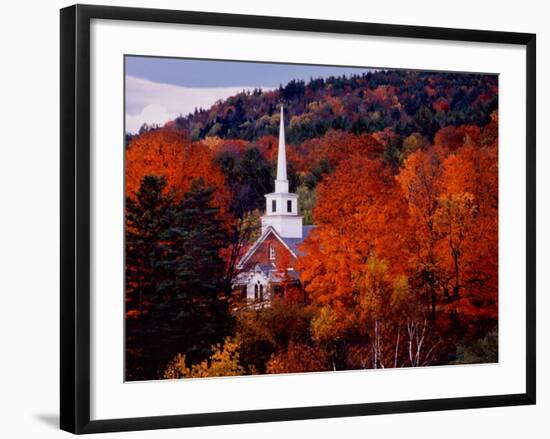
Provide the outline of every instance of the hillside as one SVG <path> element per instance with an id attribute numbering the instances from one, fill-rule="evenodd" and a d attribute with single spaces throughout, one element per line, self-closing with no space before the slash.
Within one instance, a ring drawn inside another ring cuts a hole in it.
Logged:
<path id="1" fill-rule="evenodd" d="M 230 139 L 255 140 L 266 135 L 276 135 L 278 128 L 278 105 L 281 101 L 285 106 L 288 127 L 287 142 L 296 144 L 308 139 L 322 136 L 330 129 L 342 130 L 357 134 L 377 132 L 389 128 L 395 133 L 404 137 L 416 132 L 432 141 L 437 130 L 445 126 L 469 124 L 481 126 L 489 122 L 491 112 L 498 108 L 498 77 L 494 75 L 440 73 L 398 70 L 373 72 L 360 76 L 344 77 L 331 77 L 327 79 L 312 79 L 308 82 L 292 81 L 274 91 L 264 92 L 258 89 L 251 93 L 242 93 L 217 103 L 207 110 L 202 109 L 167 124 L 171 129 L 188 131 L 193 141 L 215 136 Z"/>
<path id="2" fill-rule="evenodd" d="M 407 156 L 414 151 L 436 143 L 453 149 L 472 142 L 481 146 L 493 142 L 497 135 L 498 77 L 494 75 L 460 74 L 407 71 L 377 71 L 360 76 L 313 79 L 308 82 L 292 81 L 276 90 L 265 92 L 259 89 L 249 93 L 241 93 L 214 104 L 211 108 L 199 110 L 169 122 L 162 128 L 144 126 L 137 136 L 126 135 L 130 154 L 142 157 L 142 149 L 157 144 L 173 144 L 164 137 L 169 134 L 181 136 L 185 143 L 203 144 L 209 151 L 205 153 L 221 169 L 231 193 L 231 211 L 240 218 L 246 212 L 264 208 L 264 194 L 272 190 L 279 120 L 279 103 L 284 104 L 290 182 L 292 190 L 301 194 L 301 213 L 309 224 L 312 219 L 312 209 L 315 203 L 315 188 L 325 175 L 330 174 L 342 160 L 355 153 L 381 159 L 397 170 Z"/>

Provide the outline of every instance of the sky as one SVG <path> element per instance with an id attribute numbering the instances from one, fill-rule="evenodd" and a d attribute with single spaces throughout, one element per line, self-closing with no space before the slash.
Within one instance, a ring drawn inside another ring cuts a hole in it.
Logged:
<path id="1" fill-rule="evenodd" d="M 273 89 L 294 79 L 308 80 L 312 78 L 368 73 L 369 68 L 281 64 L 249 62 L 198 60 L 187 59 L 127 56 L 125 60 L 126 98 L 125 108 L 126 116 L 126 132 L 136 133 L 143 123 L 152 124 L 163 124 L 181 114 L 185 115 L 197 108 L 208 108 L 220 99 L 224 99 L 244 90 L 252 90 L 259 87 L 265 90 Z"/>

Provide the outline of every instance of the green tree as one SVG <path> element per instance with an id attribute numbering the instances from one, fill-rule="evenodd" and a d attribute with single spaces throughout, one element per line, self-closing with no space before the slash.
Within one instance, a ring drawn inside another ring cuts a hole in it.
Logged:
<path id="1" fill-rule="evenodd" d="M 263 209 L 265 204 L 265 194 L 273 191 L 273 182 L 270 163 L 263 157 L 259 149 L 255 147 L 248 147 L 241 156 L 233 151 L 222 151 L 215 160 L 220 167 L 225 177 L 227 186 L 230 187 L 232 195 L 232 202 L 231 209 L 235 216 L 242 218 L 245 212 L 251 211 L 255 209 Z"/>
<path id="2" fill-rule="evenodd" d="M 212 207 L 213 188 L 205 186 L 203 179 L 199 178 L 193 181 L 189 192 L 185 193 L 182 202 L 174 206 L 171 211 L 172 219 L 170 226 L 161 235 L 163 253 L 155 268 L 165 276 L 157 286 L 157 291 L 164 299 L 157 308 L 155 315 L 167 343 L 167 354 L 171 357 L 177 352 L 183 351 L 193 363 L 208 357 L 211 345 L 220 342 L 230 329 L 230 320 L 228 316 L 227 301 L 230 291 L 230 286 L 225 276 L 225 264 L 219 253 L 227 244 L 226 233 L 219 218 L 219 209 Z"/>
<path id="3" fill-rule="evenodd" d="M 127 198 L 126 203 L 126 250 L 125 254 L 126 276 L 126 322 L 127 344 L 126 354 L 127 379 L 142 379 L 148 372 L 147 347 L 150 343 L 152 322 L 151 314 L 159 299 L 156 293 L 156 285 L 161 279 L 156 269 L 156 265 L 161 255 L 162 250 L 159 245 L 161 233 L 170 225 L 170 207 L 173 200 L 173 194 L 166 194 L 166 181 L 163 177 L 145 176 L 142 181 L 135 199 Z"/>
<path id="4" fill-rule="evenodd" d="M 303 217 L 304 225 L 313 225 L 313 209 L 315 205 L 315 189 L 310 189 L 307 185 L 303 184 L 297 188 L 297 192 L 300 201 L 299 206 L 300 213 Z"/>

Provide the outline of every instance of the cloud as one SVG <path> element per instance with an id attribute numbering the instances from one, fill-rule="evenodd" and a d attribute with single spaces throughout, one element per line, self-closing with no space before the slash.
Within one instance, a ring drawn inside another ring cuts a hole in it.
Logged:
<path id="1" fill-rule="evenodd" d="M 252 90 L 257 87 L 245 87 L 241 86 L 229 87 L 199 88 L 192 88 L 154 82 L 132 76 L 126 76 L 126 131 L 132 133 L 137 132 L 143 123 L 152 124 L 163 124 L 175 118 L 180 114 L 185 115 L 192 112 L 197 108 L 208 108 L 218 100 L 234 95 L 244 90 Z M 260 87 L 265 90 L 270 90 L 272 87 Z"/>
<path id="2" fill-rule="evenodd" d="M 149 125 L 162 125 L 167 122 L 176 118 L 180 113 L 169 113 L 164 106 L 160 104 L 149 104 L 141 110 L 141 112 L 135 115 L 126 113 L 126 131 L 130 133 L 136 133 L 145 122 Z"/>

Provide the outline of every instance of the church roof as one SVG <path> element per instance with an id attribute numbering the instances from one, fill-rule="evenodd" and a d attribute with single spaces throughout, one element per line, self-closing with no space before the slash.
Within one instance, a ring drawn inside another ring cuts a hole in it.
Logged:
<path id="1" fill-rule="evenodd" d="M 274 269 L 272 269 L 269 273 L 269 282 L 272 283 L 279 283 L 284 281 L 288 278 L 291 280 L 295 281 L 299 280 L 299 273 L 292 269 L 287 270 L 286 273 L 283 273 Z"/>
<path id="2" fill-rule="evenodd" d="M 239 273 L 233 281 L 233 285 L 237 286 L 240 285 L 247 285 L 253 277 L 255 273 L 259 273 L 270 283 L 280 283 L 289 279 L 292 281 L 299 281 L 299 273 L 292 268 L 289 269 L 285 272 L 278 270 L 271 264 L 256 264 L 253 270 Z"/>
<path id="3" fill-rule="evenodd" d="M 261 244 L 271 233 L 279 239 L 290 251 L 295 257 L 302 256 L 304 252 L 300 252 L 298 249 L 299 244 L 308 236 L 310 232 L 315 226 L 313 225 L 308 226 L 303 226 L 302 232 L 303 230 L 302 238 L 283 238 L 274 228 L 270 226 L 260 237 L 241 259 L 237 265 L 237 268 L 241 268 L 243 265 L 249 258 L 258 248 Z"/>
<path id="4" fill-rule="evenodd" d="M 268 275 L 270 271 L 274 269 L 274 266 L 271 264 L 256 264 L 256 266 L 255 267 L 261 271 L 267 276 Z"/>
<path id="5" fill-rule="evenodd" d="M 281 238 L 285 243 L 292 251 L 296 256 L 301 256 L 304 254 L 298 248 L 299 244 L 301 244 L 308 236 L 310 232 L 315 226 L 313 225 L 307 225 L 302 227 L 302 238 Z"/>

